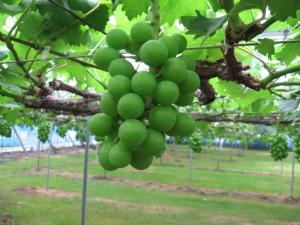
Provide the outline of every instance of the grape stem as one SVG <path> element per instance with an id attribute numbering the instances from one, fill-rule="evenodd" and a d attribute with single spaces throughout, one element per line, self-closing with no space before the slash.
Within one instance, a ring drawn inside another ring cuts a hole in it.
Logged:
<path id="1" fill-rule="evenodd" d="M 153 26 L 154 32 L 154 39 L 158 39 L 159 38 L 160 28 L 160 19 L 159 4 L 158 0 L 151 0 L 151 7 L 150 12 L 151 10 L 151 25 Z"/>

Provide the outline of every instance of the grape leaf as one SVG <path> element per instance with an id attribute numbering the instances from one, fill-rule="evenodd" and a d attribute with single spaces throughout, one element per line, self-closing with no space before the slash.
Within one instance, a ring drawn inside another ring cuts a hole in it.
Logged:
<path id="1" fill-rule="evenodd" d="M 79 24 L 68 29 L 67 32 L 62 33 L 62 35 L 58 36 L 60 38 L 64 40 L 67 44 L 81 46 L 79 45 L 84 45 L 88 44 L 90 40 L 89 31 L 87 30 L 83 30 Z"/>
<path id="2" fill-rule="evenodd" d="M 200 11 L 202 15 L 205 15 L 206 11 L 207 11 L 208 7 L 207 1 L 199 0 L 161 0 L 160 3 L 160 9 L 161 19 L 162 23 L 166 23 L 173 24 L 175 20 L 179 18 L 183 15 L 187 16 L 192 15 L 194 14 L 196 9 Z"/>
<path id="3" fill-rule="evenodd" d="M 41 36 L 41 32 L 44 28 L 44 17 L 42 17 L 39 13 L 35 12 L 31 12 L 27 13 L 22 22 L 19 26 L 19 30 L 21 34 L 21 37 L 30 40 L 36 40 L 36 39 L 40 34 Z"/>
<path id="4" fill-rule="evenodd" d="M 264 11 L 266 7 L 266 0 L 242 0 L 238 2 L 231 11 L 230 13 L 233 14 L 237 14 L 243 11 L 249 10 L 252 9 L 262 9 L 260 10 Z"/>
<path id="5" fill-rule="evenodd" d="M 256 48 L 260 53 L 269 57 L 270 59 L 272 54 L 273 55 L 275 52 L 274 43 L 276 43 L 272 40 L 267 38 L 263 38 L 265 39 L 260 39 L 259 42 L 260 42 L 259 45 L 256 46 Z"/>
<path id="6" fill-rule="evenodd" d="M 126 12 L 125 13 L 129 20 L 130 20 L 145 12 L 146 14 L 148 7 L 149 9 L 150 1 L 151 0 L 123 0 L 122 3 L 122 10 Z"/>
<path id="7" fill-rule="evenodd" d="M 227 16 L 220 17 L 216 18 L 208 18 L 204 17 L 198 13 L 198 15 L 196 16 L 185 16 L 181 17 L 181 20 L 183 24 L 188 30 L 187 34 L 195 34 L 195 38 L 197 38 L 205 35 L 206 36 L 203 40 L 203 43 L 206 39 L 206 38 L 210 36 L 216 32 L 216 30 L 220 29 L 222 26 L 227 20 Z"/>
<path id="8" fill-rule="evenodd" d="M 298 0 L 268 0 L 267 2 L 271 12 L 271 14 L 275 16 L 275 18 L 279 20 L 279 21 L 283 21 L 287 19 L 289 17 L 296 17 L 296 11 L 300 9 L 300 1 Z"/>
<path id="9" fill-rule="evenodd" d="M 277 54 L 276 55 L 277 58 L 282 61 L 286 64 L 288 65 L 289 64 L 298 56 L 300 55 L 300 44 L 298 43 L 287 43 L 289 44 L 285 44 L 282 50 Z M 295 37 L 294 40 L 298 40 L 300 39 L 300 35 L 299 35 Z"/>
<path id="10" fill-rule="evenodd" d="M 109 8 L 107 5 L 103 4 L 101 4 L 94 12 L 88 15 L 85 19 L 87 21 L 91 24 L 98 28 L 98 29 L 103 30 L 104 30 L 109 19 Z"/>

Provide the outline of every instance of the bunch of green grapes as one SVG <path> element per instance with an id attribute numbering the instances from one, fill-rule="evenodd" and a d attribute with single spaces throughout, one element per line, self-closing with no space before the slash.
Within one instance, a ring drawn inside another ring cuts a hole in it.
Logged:
<path id="1" fill-rule="evenodd" d="M 298 134 L 294 139 L 294 150 L 295 156 L 299 163 L 300 161 L 300 135 Z"/>
<path id="2" fill-rule="evenodd" d="M 152 26 L 146 22 L 138 22 L 131 27 L 130 35 L 120 29 L 114 29 L 108 32 L 106 37 L 107 47 L 100 48 L 95 52 L 94 61 L 97 66 L 108 72 L 111 76 L 106 93 L 102 97 L 100 102 L 102 113 L 93 116 L 89 122 L 89 130 L 97 137 L 106 137 L 99 154 L 101 166 L 107 170 L 112 170 L 125 167 L 130 164 L 134 168 L 142 170 L 148 168 L 151 164 L 154 156 L 160 155 L 165 149 L 165 135 L 186 137 L 191 135 L 195 129 L 195 121 L 190 115 L 178 111 L 178 107 L 190 105 L 194 98 L 194 93 L 200 85 L 200 81 L 195 69 L 195 61 L 187 56 L 177 56 L 185 50 L 188 42 L 182 34 L 175 34 L 154 40 Z M 135 58 L 148 66 L 144 71 L 136 71 L 130 62 L 120 56 L 121 49 L 135 55 Z"/>
<path id="3" fill-rule="evenodd" d="M 56 131 L 58 135 L 62 138 L 66 137 L 66 135 L 68 131 L 70 128 L 68 125 L 60 125 L 57 129 Z"/>
<path id="4" fill-rule="evenodd" d="M 175 143 L 179 145 L 185 144 L 184 143 L 184 137 L 180 136 L 176 136 L 174 137 L 175 139 Z"/>
<path id="5" fill-rule="evenodd" d="M 189 139 L 189 144 L 193 151 L 197 153 L 201 153 L 202 149 L 202 138 L 200 134 L 196 134 L 192 135 Z"/>
<path id="6" fill-rule="evenodd" d="M 276 161 L 280 161 L 286 158 L 287 158 L 288 154 L 288 145 L 287 145 L 285 137 L 278 134 L 277 134 L 270 137 L 270 145 L 269 150 L 270 148 L 271 157 Z"/>
<path id="7" fill-rule="evenodd" d="M 49 136 L 51 129 L 51 123 L 47 122 L 42 122 L 38 127 L 38 139 L 43 143 L 47 142 L 49 138 Z"/>
<path id="8" fill-rule="evenodd" d="M 12 135 L 11 127 L 8 122 L 4 120 L 0 120 L 0 136 L 9 137 L 13 136 Z"/>

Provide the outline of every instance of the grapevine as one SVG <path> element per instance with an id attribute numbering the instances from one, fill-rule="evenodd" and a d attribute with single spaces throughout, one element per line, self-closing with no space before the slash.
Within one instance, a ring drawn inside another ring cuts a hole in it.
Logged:
<path id="1" fill-rule="evenodd" d="M 48 122 L 42 122 L 38 127 L 38 139 L 43 143 L 47 142 L 49 138 L 49 136 L 51 129 L 51 124 Z"/>
<path id="2" fill-rule="evenodd" d="M 97 138 L 106 137 L 102 148 L 99 153 L 101 166 L 105 169 L 110 170 L 125 167 L 130 164 L 134 168 L 142 170 L 150 166 L 154 157 L 165 151 L 165 135 L 180 137 L 190 136 L 195 131 L 195 121 L 191 116 L 178 110 L 180 106 L 188 106 L 193 102 L 194 93 L 201 83 L 195 71 L 195 61 L 188 57 L 180 56 L 187 46 L 187 41 L 183 35 L 177 33 L 170 36 L 163 36 L 158 39 L 154 39 L 154 30 L 149 22 L 138 22 L 131 27 L 130 35 L 120 29 L 113 29 L 109 31 L 106 37 L 107 46 L 97 50 L 94 57 L 95 64 L 103 70 L 108 71 L 111 76 L 106 93 L 102 97 L 100 103 L 102 112 L 93 116 L 89 122 L 89 129 Z M 148 69 L 141 71 L 135 71 L 133 65 L 119 54 L 121 49 L 135 55 L 139 62 L 147 65 Z"/>
<path id="3" fill-rule="evenodd" d="M 200 134 L 196 134 L 192 135 L 189 139 L 189 144 L 192 150 L 196 153 L 201 153 L 202 149 L 202 138 Z"/>
<path id="4" fill-rule="evenodd" d="M 8 122 L 4 120 L 0 120 L 0 136 L 7 137 L 11 137 L 12 133 L 11 128 Z"/>
<path id="5" fill-rule="evenodd" d="M 270 137 L 270 149 L 271 157 L 276 161 L 281 161 L 286 158 L 287 158 L 288 154 L 288 145 L 287 145 L 285 137 L 277 134 Z"/>

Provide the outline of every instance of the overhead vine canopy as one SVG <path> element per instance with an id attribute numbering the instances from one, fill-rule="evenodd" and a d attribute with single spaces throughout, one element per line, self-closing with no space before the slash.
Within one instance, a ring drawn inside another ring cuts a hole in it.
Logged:
<path id="1" fill-rule="evenodd" d="M 199 112 L 231 112 L 256 113 L 264 115 L 273 113 L 269 119 L 265 118 L 264 124 L 274 123 L 274 114 L 280 110 L 289 113 L 289 119 L 297 117 L 300 91 L 300 22 L 300 1 L 296 0 L 161 0 L 136 0 L 104 1 L 92 0 L 87 1 L 77 0 L 2 0 L 0 4 L 0 106 L 1 114 L 11 120 L 17 119 L 18 112 L 30 109 L 41 109 L 58 113 L 80 115 L 90 115 L 100 112 L 99 100 L 106 87 L 109 75 L 93 63 L 93 56 L 98 47 L 105 46 L 105 35 L 111 28 L 118 27 L 128 32 L 130 27 L 138 21 L 147 20 L 151 21 L 151 6 L 158 4 L 157 12 L 159 24 L 157 31 L 159 35 L 180 32 L 185 35 L 188 41 L 188 46 L 182 55 L 191 55 L 197 62 L 196 71 L 201 81 L 199 88 L 195 94 L 200 104 L 205 106 L 192 108 Z M 204 116 L 195 115 L 195 118 L 213 120 Z M 123 57 L 131 58 L 130 54 L 124 52 Z"/>

